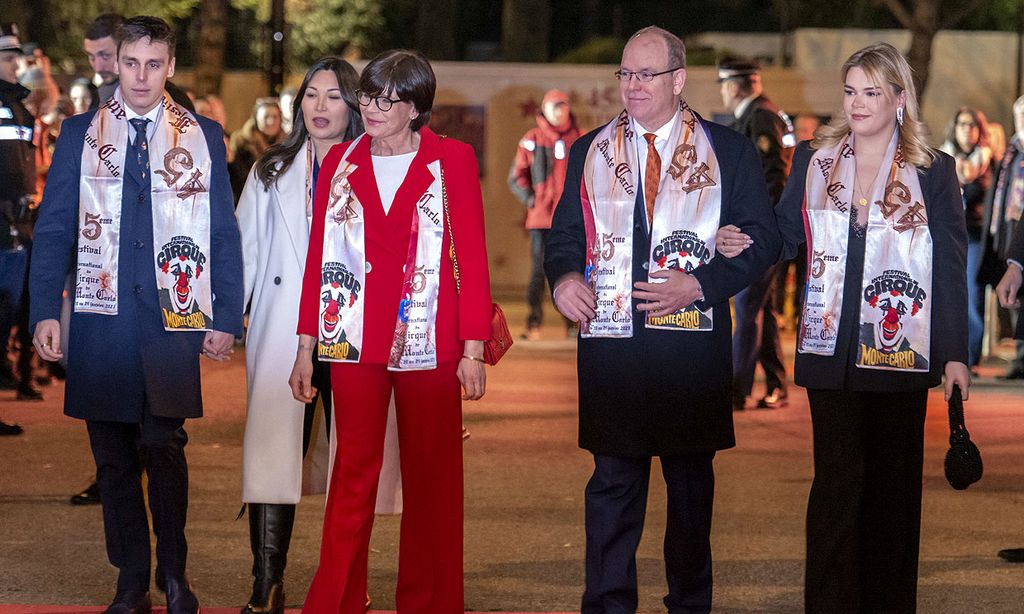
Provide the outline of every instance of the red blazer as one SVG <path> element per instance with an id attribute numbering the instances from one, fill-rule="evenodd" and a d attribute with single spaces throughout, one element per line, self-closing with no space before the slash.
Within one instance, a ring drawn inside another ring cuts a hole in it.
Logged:
<path id="1" fill-rule="evenodd" d="M 445 224 L 436 328 L 438 362 L 458 361 L 463 353 L 463 340 L 489 340 L 491 333 L 491 308 L 482 199 L 475 154 L 469 145 L 452 139 L 441 139 L 427 127 L 420 129 L 420 147 L 387 215 L 383 211 L 372 162 L 369 137 L 362 139 L 348 158 L 358 167 L 349 177 L 352 188 L 364 208 L 366 258 L 371 270 L 366 275 L 363 344 L 360 357 L 361 364 L 386 364 L 393 339 L 415 204 L 434 179 L 427 165 L 440 158 L 443 166 L 452 228 Z M 298 333 L 318 337 L 318 331 L 323 243 L 327 202 L 332 178 L 349 143 L 342 143 L 331 148 L 324 160 L 319 173 L 299 311 Z M 449 248 L 453 230 L 460 273 L 461 293 L 457 294 Z"/>

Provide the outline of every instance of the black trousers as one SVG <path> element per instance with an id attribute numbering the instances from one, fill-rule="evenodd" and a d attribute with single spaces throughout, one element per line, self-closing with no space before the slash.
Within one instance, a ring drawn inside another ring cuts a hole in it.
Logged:
<path id="1" fill-rule="evenodd" d="M 642 535 L 646 509 L 651 459 L 594 455 L 595 471 L 585 491 L 586 555 L 585 571 L 586 577 L 581 614 L 616 614 L 635 613 L 638 605 L 636 551 Z M 668 594 L 663 600 L 670 614 L 707 613 L 711 611 L 712 587 L 712 565 L 710 537 L 714 489 L 712 454 L 660 457 L 668 498 L 664 552 Z"/>
<path id="2" fill-rule="evenodd" d="M 158 566 L 166 578 L 184 578 L 188 546 L 184 534 L 188 502 L 188 470 L 184 450 L 188 440 L 183 419 L 152 416 L 146 408 L 141 424 L 100 421 L 86 421 L 97 470 L 97 479 L 102 505 L 107 552 L 110 563 L 119 570 L 118 589 L 149 590 L 150 578 L 150 532 L 141 480 L 142 469 L 146 470 L 148 477 L 149 510 L 152 516 Z"/>
<path id="3" fill-rule="evenodd" d="M 923 433 L 928 391 L 871 393 L 825 390 L 808 390 L 813 427 L 814 477 L 807 510 L 807 552 L 805 586 L 805 606 L 807 614 L 910 614 L 916 611 L 922 485 Z"/>
<path id="4" fill-rule="evenodd" d="M 772 296 L 776 267 L 772 267 L 746 288 L 734 296 L 735 326 L 732 343 L 734 389 L 734 398 L 743 399 L 751 394 L 755 376 L 756 365 L 760 362 L 765 374 L 766 390 L 770 392 L 776 389 L 787 390 L 785 368 L 783 364 L 777 321 Z"/>
<path id="5" fill-rule="evenodd" d="M 544 245 L 549 229 L 529 229 L 531 244 L 531 271 L 527 289 L 527 301 L 528 305 L 527 328 L 533 328 L 541 326 L 543 319 L 543 305 L 545 285 L 544 265 Z"/>

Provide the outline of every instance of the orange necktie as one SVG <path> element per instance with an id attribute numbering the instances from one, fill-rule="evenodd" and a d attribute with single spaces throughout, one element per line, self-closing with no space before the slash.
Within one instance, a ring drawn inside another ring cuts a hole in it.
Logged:
<path id="1" fill-rule="evenodd" d="M 648 228 L 652 228 L 654 204 L 659 189 L 661 169 L 661 160 L 654 143 L 656 136 L 654 133 L 645 133 L 644 137 L 647 141 L 648 147 L 644 180 L 644 192 L 648 223 Z"/>

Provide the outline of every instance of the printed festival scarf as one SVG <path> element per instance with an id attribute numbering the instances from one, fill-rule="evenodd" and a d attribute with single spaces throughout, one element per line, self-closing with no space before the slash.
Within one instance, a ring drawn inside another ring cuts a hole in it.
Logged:
<path id="1" fill-rule="evenodd" d="M 859 314 L 857 367 L 910 372 L 929 371 L 933 248 L 926 210 L 916 167 L 904 160 L 897 129 L 891 138 L 882 166 L 890 171 L 878 174 L 870 194 Z M 856 175 L 854 138 L 852 133 L 836 146 L 815 151 L 807 175 L 803 216 L 806 230 L 809 264 L 805 300 L 798 346 L 800 353 L 834 356 L 844 298 L 844 281 L 847 274 L 848 238 Z"/>
<path id="2" fill-rule="evenodd" d="M 347 178 L 357 167 L 347 158 L 366 135 L 361 135 L 348 147 L 331 180 L 326 217 L 321 274 L 321 296 L 318 344 L 318 355 L 321 360 L 333 362 L 359 362 L 363 336 L 364 302 L 361 295 L 368 270 L 365 251 L 364 209 Z M 417 202 L 411 221 L 412 227 L 406 260 L 402 294 L 388 366 L 390 371 L 431 369 L 436 367 L 436 320 L 443 235 L 444 231 L 440 159 L 427 165 L 435 179 Z"/>
<path id="3" fill-rule="evenodd" d="M 597 317 L 582 326 L 581 337 L 631 337 L 633 333 L 632 302 L 633 217 L 642 170 L 638 172 L 637 137 L 628 114 L 625 110 L 601 130 L 588 150 L 581 186 L 581 196 L 587 243 L 585 277 L 597 296 Z M 708 263 L 715 254 L 715 235 L 720 224 L 721 198 L 721 179 L 717 159 L 702 119 L 680 99 L 675 123 L 668 138 L 671 154 L 668 166 L 664 168 L 654 206 L 648 273 L 671 269 L 689 272 Z M 664 317 L 647 316 L 645 327 L 681 331 L 708 331 L 713 329 L 712 309 L 703 310 L 691 305 Z M 664 281 L 647 277 L 653 283 Z"/>
<path id="4" fill-rule="evenodd" d="M 150 178 L 155 273 L 165 330 L 171 331 L 212 330 L 213 320 L 210 262 L 210 198 L 206 184 L 210 179 L 211 159 L 203 132 L 193 114 L 178 105 L 164 91 L 161 120 L 147 146 L 149 164 L 156 176 Z M 108 315 L 118 315 L 119 244 L 125 161 L 130 149 L 129 139 L 135 132 L 128 122 L 120 88 L 97 112 L 87 130 L 81 161 L 78 249 L 75 312 Z"/>

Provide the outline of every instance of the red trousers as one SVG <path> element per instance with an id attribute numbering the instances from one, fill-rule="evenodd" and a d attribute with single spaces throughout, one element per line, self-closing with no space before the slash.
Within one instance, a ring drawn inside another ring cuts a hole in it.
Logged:
<path id="1" fill-rule="evenodd" d="M 367 589 L 367 560 L 379 474 L 382 464 L 388 407 L 393 389 L 396 403 L 404 509 L 401 521 L 396 605 L 399 613 L 455 614 L 464 612 L 463 575 L 463 493 L 460 385 L 456 375 L 457 363 L 441 363 L 434 371 L 389 372 L 385 365 L 336 364 L 331 369 L 337 447 L 326 508 L 319 565 L 302 608 L 305 614 L 364 614 Z"/>

